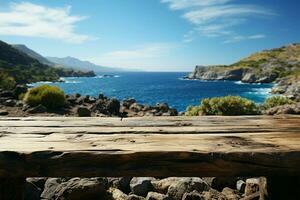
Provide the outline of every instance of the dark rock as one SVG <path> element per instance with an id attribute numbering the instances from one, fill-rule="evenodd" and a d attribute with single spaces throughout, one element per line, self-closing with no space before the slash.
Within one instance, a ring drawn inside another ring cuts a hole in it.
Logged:
<path id="1" fill-rule="evenodd" d="M 236 184 L 236 188 L 239 192 L 244 193 L 245 192 L 245 188 L 246 184 L 243 180 L 238 180 Z"/>
<path id="2" fill-rule="evenodd" d="M 136 103 L 136 100 L 131 98 L 129 99 L 127 99 L 123 100 L 122 105 L 123 106 L 128 109 L 129 109 L 129 108 L 132 104 Z"/>
<path id="3" fill-rule="evenodd" d="M 146 196 L 148 192 L 153 191 L 153 185 L 152 187 L 151 181 L 155 180 L 155 178 L 149 177 L 134 177 L 130 182 L 130 186 L 132 193 L 137 195 L 140 196 L 146 197 Z"/>
<path id="4" fill-rule="evenodd" d="M 79 98 L 75 95 L 77 94 L 73 95 L 67 95 L 66 98 L 67 101 L 72 104 L 76 104 L 77 98 Z"/>
<path id="5" fill-rule="evenodd" d="M 171 198 L 166 195 L 154 192 L 149 192 L 146 197 L 146 200 L 171 200 Z"/>
<path id="6" fill-rule="evenodd" d="M 118 188 L 119 189 L 123 192 L 128 194 L 130 191 L 130 182 L 132 178 L 133 177 L 122 177 L 114 178 L 110 177 L 112 178 L 108 178 L 108 183 L 110 187 Z"/>
<path id="7" fill-rule="evenodd" d="M 90 117 L 91 116 L 91 112 L 88 108 L 83 106 L 79 106 L 76 111 L 77 115 L 80 117 Z"/>
<path id="8" fill-rule="evenodd" d="M 26 93 L 28 89 L 27 86 L 21 85 L 17 85 L 13 91 L 14 96 L 17 100 L 21 94 L 25 94 Z"/>
<path id="9" fill-rule="evenodd" d="M 168 112 L 169 108 L 168 104 L 166 103 L 159 103 L 155 106 L 157 107 L 159 111 L 164 112 Z"/>
<path id="10" fill-rule="evenodd" d="M 15 106 L 17 102 L 15 99 L 10 99 L 6 100 L 3 104 L 3 105 L 11 107 Z"/>
<path id="11" fill-rule="evenodd" d="M 185 192 L 182 198 L 182 200 L 203 200 L 203 199 L 200 194 L 200 193 L 194 190 L 194 191 L 186 193 Z"/>
<path id="12" fill-rule="evenodd" d="M 30 182 L 26 182 L 25 185 L 24 200 L 40 200 L 40 196 L 42 192 L 40 188 L 37 187 L 37 186 Z"/>
<path id="13" fill-rule="evenodd" d="M 48 179 L 43 177 L 37 178 L 39 177 L 36 177 L 32 178 L 27 178 L 26 181 L 31 183 L 35 185 L 36 186 L 41 189 L 42 192 L 44 189 L 45 183 L 47 180 Z"/>
<path id="14" fill-rule="evenodd" d="M 237 178 L 235 177 L 204 177 L 203 180 L 210 185 L 210 187 L 219 191 L 223 191 L 221 190 L 226 187 L 232 188 L 236 188 L 236 184 Z"/>
<path id="15" fill-rule="evenodd" d="M 39 106 L 38 104 L 38 106 L 27 109 L 26 112 L 30 113 L 31 114 L 39 113 L 43 113 L 47 112 L 47 108 L 44 106 L 40 104 Z"/>
<path id="16" fill-rule="evenodd" d="M 98 99 L 102 100 L 106 100 L 107 98 L 103 95 L 105 94 L 99 94 L 98 97 Z"/>
<path id="17" fill-rule="evenodd" d="M 106 105 L 106 108 L 109 113 L 113 115 L 119 115 L 120 107 L 120 103 L 117 99 L 113 98 L 109 100 L 108 101 Z"/>
<path id="18" fill-rule="evenodd" d="M 5 116 L 9 114 L 9 112 L 5 110 L 0 110 L 0 116 Z"/>
<path id="19" fill-rule="evenodd" d="M 14 93 L 12 91 L 4 90 L 6 91 L 2 91 L 0 94 L 0 97 L 5 97 L 14 98 Z"/>

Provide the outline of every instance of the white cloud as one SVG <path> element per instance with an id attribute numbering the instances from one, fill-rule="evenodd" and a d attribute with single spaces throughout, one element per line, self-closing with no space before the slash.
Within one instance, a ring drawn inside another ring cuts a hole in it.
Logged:
<path id="1" fill-rule="evenodd" d="M 161 0 L 162 3 L 169 3 L 169 5 L 170 9 L 175 10 L 177 10 L 189 8 L 196 6 L 210 6 L 214 5 L 223 4 L 231 1 L 233 0 Z"/>
<path id="2" fill-rule="evenodd" d="M 275 15 L 273 11 L 267 9 L 256 5 L 248 4 L 235 4 L 231 3 L 235 0 L 161 0 L 161 2 L 169 4 L 170 10 L 182 10 L 182 17 L 195 26 L 194 27 L 193 30 L 187 33 L 184 37 L 184 42 L 191 42 L 195 37 L 196 33 L 200 33 L 198 34 L 209 37 L 219 37 L 221 36 L 231 38 L 230 41 L 234 37 L 239 37 L 239 34 L 234 32 L 232 27 L 242 24 L 246 22 L 248 18 L 255 17 Z M 236 38 L 235 41 L 239 41 L 247 39 L 260 39 L 257 38 L 245 37 L 242 39 Z"/>
<path id="3" fill-rule="evenodd" d="M 87 35 L 79 34 L 75 32 L 75 24 L 80 21 L 81 21 L 87 18 L 83 16 L 70 15 L 71 7 L 69 6 L 61 8 L 52 8 L 26 2 L 22 2 L 20 3 L 11 3 L 9 12 L 0 12 L 0 35 L 10 35 L 19 36 L 38 37 L 56 39 L 62 40 L 68 42 L 75 43 L 79 43 L 83 42 L 87 40 L 93 39 L 93 37 Z"/>
<path id="4" fill-rule="evenodd" d="M 243 36 L 241 35 L 235 36 L 229 39 L 224 41 L 223 43 L 225 44 L 239 42 L 245 40 L 251 40 L 262 39 L 266 37 L 266 35 L 262 34 L 255 34 L 257 35 Z"/>

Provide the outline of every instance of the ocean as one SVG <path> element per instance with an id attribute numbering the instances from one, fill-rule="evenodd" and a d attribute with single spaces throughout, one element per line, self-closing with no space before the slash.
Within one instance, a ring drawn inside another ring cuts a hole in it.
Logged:
<path id="1" fill-rule="evenodd" d="M 202 98 L 230 95 L 239 95 L 250 99 L 258 103 L 263 102 L 270 94 L 272 84 L 244 84 L 240 82 L 228 81 L 211 81 L 189 80 L 184 80 L 183 77 L 187 75 L 187 72 L 131 72 L 125 73 L 114 73 L 107 75 L 99 74 L 98 76 L 89 78 L 83 77 L 76 77 L 62 78 L 65 82 L 47 82 L 47 84 L 58 86 L 64 90 L 66 94 L 79 93 L 83 95 L 98 96 L 100 92 L 109 97 L 115 97 L 121 100 L 127 98 L 134 98 L 140 103 L 153 105 L 159 102 L 167 102 L 171 107 L 175 108 L 179 111 L 184 111 L 188 105 L 199 105 Z M 38 82 L 40 83 L 29 84 L 32 86 L 43 84 L 46 82 Z"/>

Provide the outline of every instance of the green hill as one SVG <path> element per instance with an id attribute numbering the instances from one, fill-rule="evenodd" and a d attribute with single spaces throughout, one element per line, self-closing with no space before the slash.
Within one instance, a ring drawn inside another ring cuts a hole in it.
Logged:
<path id="1" fill-rule="evenodd" d="M 0 83 L 0 87 L 13 87 L 11 83 L 20 84 L 24 84 L 32 82 L 45 81 L 55 81 L 59 80 L 59 77 L 66 76 L 95 76 L 94 72 L 90 71 L 88 72 L 76 71 L 72 69 L 56 68 L 52 66 L 42 63 L 33 57 L 25 53 L 2 41 L 0 41 L 0 75 L 1 79 Z"/>

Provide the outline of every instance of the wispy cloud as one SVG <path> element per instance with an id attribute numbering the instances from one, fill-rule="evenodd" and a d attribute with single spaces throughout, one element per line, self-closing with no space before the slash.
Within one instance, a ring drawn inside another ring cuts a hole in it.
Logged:
<path id="1" fill-rule="evenodd" d="M 148 65 L 152 67 L 158 64 L 161 59 L 168 56 L 169 54 L 176 46 L 175 44 L 165 43 L 151 43 L 153 44 L 148 44 L 129 49 L 123 49 L 105 53 L 101 55 L 96 56 L 92 58 L 87 58 L 90 60 L 94 62 L 102 65 L 111 66 L 120 66 L 132 68 L 138 68 L 144 66 L 145 66 L 145 62 Z"/>
<path id="2" fill-rule="evenodd" d="M 230 39 L 238 41 L 249 39 L 260 39 L 262 38 L 253 38 L 241 36 L 233 30 L 233 27 L 245 23 L 250 17 L 270 16 L 275 14 L 273 11 L 256 5 L 248 4 L 233 4 L 234 0 L 161 0 L 161 2 L 169 4 L 170 9 L 175 10 L 182 10 L 183 12 L 182 17 L 192 24 L 194 25 L 194 31 L 190 32 L 184 36 L 184 41 L 192 41 L 196 34 L 200 34 L 204 36 L 211 37 L 218 37 L 223 36 Z M 238 40 L 239 37 L 243 37 L 243 39 Z"/>
<path id="3" fill-rule="evenodd" d="M 225 44 L 239 42 L 245 40 L 251 40 L 262 39 L 266 37 L 266 35 L 262 34 L 259 34 L 255 35 L 246 36 L 238 35 L 240 36 L 235 36 L 229 39 L 224 41 L 223 43 Z"/>
<path id="4" fill-rule="evenodd" d="M 73 43 L 80 43 L 94 38 L 90 36 L 82 34 L 75 33 L 75 24 L 87 18 L 84 16 L 80 16 L 70 15 L 71 7 L 67 6 L 62 8 L 52 8 L 48 7 L 27 2 L 22 2 L 20 3 L 11 3 L 9 12 L 0 12 L 0 35 L 7 35 L 24 36 L 37 37 L 57 39 Z"/>

